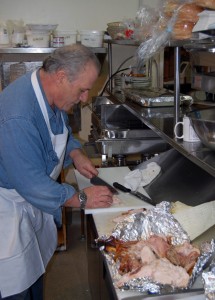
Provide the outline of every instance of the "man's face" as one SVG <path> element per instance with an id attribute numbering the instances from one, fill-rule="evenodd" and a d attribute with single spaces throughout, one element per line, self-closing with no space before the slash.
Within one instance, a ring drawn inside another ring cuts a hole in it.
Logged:
<path id="1" fill-rule="evenodd" d="M 89 92 L 93 86 L 98 76 L 98 72 L 93 63 L 89 62 L 91 63 L 88 63 L 75 81 L 69 82 L 66 75 L 65 77 L 62 84 L 60 88 L 60 100 L 58 104 L 56 102 L 56 104 L 59 108 L 64 110 L 67 111 L 75 104 L 81 102 L 85 103 L 88 99 Z"/>

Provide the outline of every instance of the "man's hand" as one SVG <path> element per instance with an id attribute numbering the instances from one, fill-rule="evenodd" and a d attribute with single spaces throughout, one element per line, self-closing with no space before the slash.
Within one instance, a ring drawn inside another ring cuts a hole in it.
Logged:
<path id="1" fill-rule="evenodd" d="M 89 179 L 90 179 L 93 177 L 98 175 L 98 172 L 89 158 L 83 153 L 81 149 L 76 149 L 72 151 L 70 155 L 73 160 L 74 165 L 77 170 L 84 176 Z"/>
<path id="2" fill-rule="evenodd" d="M 113 195 L 107 186 L 91 186 L 90 187 L 84 188 L 84 191 L 87 196 L 86 208 L 105 208 L 110 207 L 113 203 Z M 72 198 L 68 199 L 65 203 L 64 206 L 69 207 L 80 207 L 80 203 L 78 199 L 78 193 L 75 193 Z"/>

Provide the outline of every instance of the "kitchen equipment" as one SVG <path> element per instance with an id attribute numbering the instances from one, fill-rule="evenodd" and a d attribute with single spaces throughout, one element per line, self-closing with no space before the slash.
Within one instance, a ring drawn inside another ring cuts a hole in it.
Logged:
<path id="1" fill-rule="evenodd" d="M 130 194 L 119 191 L 117 198 L 120 200 L 119 203 L 114 204 L 110 207 L 106 208 L 91 208 L 89 209 L 85 208 L 85 215 L 92 214 L 97 214 L 111 212 L 120 212 L 127 211 L 131 209 L 146 208 L 150 208 L 153 206 L 148 203 L 137 198 L 137 197 Z M 125 183 L 124 182 L 124 177 L 130 172 L 130 168 L 126 167 L 114 167 L 98 168 L 99 173 L 99 177 L 104 180 L 110 185 L 115 181 L 121 184 Z M 83 189 L 87 187 L 92 186 L 89 179 L 80 174 L 77 170 L 74 170 L 75 175 L 77 182 L 79 190 Z M 144 188 L 141 187 L 137 190 L 144 194 L 146 194 Z"/>
<path id="2" fill-rule="evenodd" d="M 99 177 L 95 176 L 94 177 L 90 179 L 90 183 L 94 184 L 92 185 L 103 186 L 107 186 L 113 194 L 118 194 L 118 191 L 114 188 L 113 187 L 113 186 L 109 184 L 105 181 Z"/>
<path id="3" fill-rule="evenodd" d="M 137 191 L 132 191 L 131 189 L 127 188 L 126 187 L 122 185 L 117 182 L 114 182 L 113 185 L 115 188 L 120 190 L 126 193 L 129 193 L 144 201 L 153 205 L 155 205 L 155 203 L 148 197 Z"/>
<path id="4" fill-rule="evenodd" d="M 158 176 L 155 180 L 150 183 L 144 188 L 150 198 L 157 203 L 164 201 L 173 202 L 179 201 L 190 206 L 194 206 L 214 200 L 215 196 L 215 178 L 202 169 L 200 168 L 174 149 L 172 149 L 153 157 L 147 161 L 140 164 L 136 167 L 141 170 L 146 168 L 147 164 L 151 162 L 156 162 L 160 166 L 162 171 L 161 176 Z"/>
<path id="5" fill-rule="evenodd" d="M 187 114 L 187 115 L 190 119 L 193 127 L 196 133 L 204 145 L 212 150 L 215 150 L 215 107 L 212 107 L 208 108 L 199 110 L 195 110 Z"/>
<path id="6" fill-rule="evenodd" d="M 167 150 L 167 143 L 163 140 L 154 132 L 133 114 L 122 104 L 113 104 L 112 100 L 106 97 L 94 97 L 92 104 L 92 126 L 91 135 L 93 140 L 94 140 L 99 153 L 106 155 L 110 158 L 117 155 L 123 155 L 139 153 L 158 153 Z"/>

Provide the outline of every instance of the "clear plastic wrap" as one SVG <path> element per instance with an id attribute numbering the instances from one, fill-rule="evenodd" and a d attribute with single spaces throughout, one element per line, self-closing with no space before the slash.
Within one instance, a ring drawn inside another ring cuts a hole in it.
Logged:
<path id="1" fill-rule="evenodd" d="M 194 26 L 198 20 L 198 15 L 202 10 L 202 8 L 193 3 L 193 0 L 168 0 L 163 2 L 163 6 L 159 14 L 159 18 L 150 31 L 150 35 L 146 40 L 142 39 L 142 42 L 137 52 L 137 62 L 138 60 L 140 65 L 142 61 L 146 61 L 153 57 L 157 53 L 161 51 L 167 44 L 171 39 L 182 40 L 191 38 L 192 34 L 192 30 Z"/>

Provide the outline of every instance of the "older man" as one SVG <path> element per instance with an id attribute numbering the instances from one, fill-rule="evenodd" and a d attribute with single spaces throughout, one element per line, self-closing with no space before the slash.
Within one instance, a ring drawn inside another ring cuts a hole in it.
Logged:
<path id="1" fill-rule="evenodd" d="M 75 104 L 87 101 L 89 91 L 97 79 L 100 69 L 100 65 L 95 55 L 87 48 L 81 45 L 74 45 L 56 49 L 44 62 L 42 67 L 32 73 L 27 73 L 9 85 L 0 95 L 0 247 L 0 299 L 42 300 L 42 275 L 56 248 L 57 241 L 56 224 L 61 224 L 61 207 L 109 207 L 112 203 L 112 194 L 107 187 L 90 187 L 78 192 L 70 185 L 64 183 L 60 184 L 56 181 L 63 167 L 72 163 L 80 173 L 88 178 L 95 176 L 98 172 L 90 161 L 82 152 L 80 143 L 73 137 L 69 126 L 66 112 Z"/>

